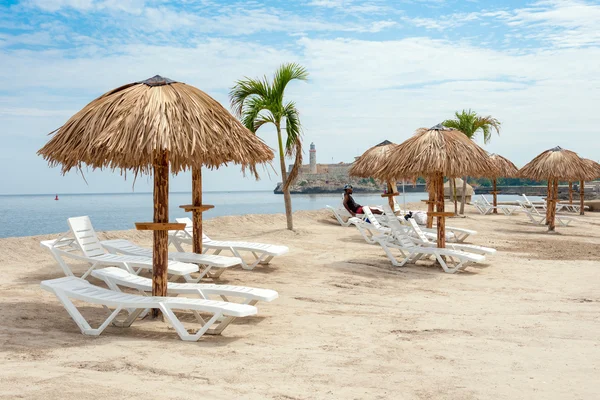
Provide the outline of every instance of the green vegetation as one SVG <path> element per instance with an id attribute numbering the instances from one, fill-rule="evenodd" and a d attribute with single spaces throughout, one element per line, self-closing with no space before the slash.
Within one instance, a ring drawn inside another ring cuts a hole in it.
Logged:
<path id="1" fill-rule="evenodd" d="M 455 112 L 455 119 L 443 121 L 443 125 L 447 127 L 457 129 L 464 133 L 469 139 L 473 139 L 480 132 L 482 133 L 484 141 L 487 144 L 491 139 L 492 130 L 495 129 L 498 135 L 501 123 L 496 119 L 491 116 L 478 116 L 476 112 L 470 109 L 459 112 Z M 460 213 L 464 215 L 464 210 L 466 199 L 466 191 L 467 177 L 463 177 L 463 183 Z"/>
<path id="2" fill-rule="evenodd" d="M 301 126 L 299 118 L 299 113 L 293 101 L 284 101 L 284 94 L 287 84 L 293 80 L 308 80 L 308 73 L 304 67 L 294 63 L 282 64 L 276 72 L 271 82 L 265 77 L 258 79 L 247 78 L 237 81 L 229 93 L 232 109 L 246 127 L 254 133 L 262 126 L 270 123 L 275 126 L 277 132 L 284 198 L 288 229 L 292 231 L 293 227 L 290 187 L 298 175 L 302 162 Z M 285 159 L 286 155 L 294 158 L 294 164 L 288 176 Z M 285 129 L 287 137 L 284 150 L 282 135 L 282 129 Z M 281 125 L 285 120 L 285 128 Z"/>

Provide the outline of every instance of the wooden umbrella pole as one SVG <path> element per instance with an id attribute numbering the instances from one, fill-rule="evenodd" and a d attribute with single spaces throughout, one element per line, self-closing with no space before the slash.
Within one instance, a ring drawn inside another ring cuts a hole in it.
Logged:
<path id="1" fill-rule="evenodd" d="M 572 204 L 573 204 L 573 196 L 572 183 L 573 182 L 569 181 L 569 203 Z"/>
<path id="2" fill-rule="evenodd" d="M 169 223 L 169 218 L 168 198 L 169 190 L 169 173 L 168 150 L 161 150 L 155 157 L 153 168 L 154 170 L 154 223 Z M 168 231 L 164 230 L 153 230 L 153 268 L 152 291 L 152 296 L 166 296 L 168 277 L 167 273 L 168 263 Z M 153 317 L 157 317 L 159 312 L 158 308 L 152 311 Z"/>
<path id="3" fill-rule="evenodd" d="M 202 210 L 196 208 L 192 210 L 193 232 L 193 252 L 197 254 L 202 254 Z M 202 175 L 201 166 L 193 167 L 192 172 L 192 204 L 194 207 L 198 207 L 202 205 Z"/>
<path id="4" fill-rule="evenodd" d="M 548 218 L 548 231 L 555 231 L 555 226 L 556 204 L 556 197 L 558 190 L 558 180 L 553 178 L 550 191 L 551 197 L 550 203 L 547 203 Z"/>
<path id="5" fill-rule="evenodd" d="M 441 173 L 437 173 L 434 179 L 436 192 L 436 213 L 444 213 L 444 208 L 445 204 L 444 197 L 444 191 L 443 174 Z M 445 248 L 445 217 L 442 215 L 437 215 L 437 248 Z"/>
<path id="6" fill-rule="evenodd" d="M 496 214 L 498 213 L 497 208 L 497 179 L 495 178 L 493 178 L 493 213 Z"/>
<path id="7" fill-rule="evenodd" d="M 584 215 L 585 213 L 584 208 L 585 188 L 585 182 L 586 181 L 582 180 L 580 182 L 580 215 Z"/>
<path id="8" fill-rule="evenodd" d="M 550 210 L 551 208 L 550 203 L 552 200 L 551 188 L 552 186 L 552 180 L 548 179 L 547 183 L 547 187 L 546 208 L 546 220 L 545 224 L 548 225 L 550 220 Z"/>
<path id="9" fill-rule="evenodd" d="M 387 191 L 390 195 L 394 194 L 396 191 L 395 185 L 390 182 L 388 182 L 387 185 L 388 190 Z M 391 196 L 389 198 L 388 196 L 388 201 L 389 205 L 393 212 L 395 209 L 394 198 Z"/>
<path id="10" fill-rule="evenodd" d="M 435 179 L 431 177 L 427 180 L 427 185 L 429 197 L 428 201 L 427 222 L 426 227 L 430 229 L 432 228 L 433 224 L 433 217 L 431 214 L 434 210 L 435 195 L 436 191 L 435 186 Z"/>

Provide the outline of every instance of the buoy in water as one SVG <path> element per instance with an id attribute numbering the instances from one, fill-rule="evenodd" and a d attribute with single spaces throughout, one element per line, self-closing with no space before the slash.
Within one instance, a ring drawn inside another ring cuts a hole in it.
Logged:
<path id="1" fill-rule="evenodd" d="M 55 200 L 59 200 L 59 198 L 57 194 L 55 197 Z"/>

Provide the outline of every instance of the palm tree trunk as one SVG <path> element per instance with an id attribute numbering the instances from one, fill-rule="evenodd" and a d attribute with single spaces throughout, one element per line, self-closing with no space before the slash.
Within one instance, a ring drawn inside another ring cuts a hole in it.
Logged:
<path id="1" fill-rule="evenodd" d="M 285 208 L 287 224 L 287 230 L 293 230 L 292 208 L 291 199 L 289 188 L 286 188 L 287 176 L 287 172 L 285 162 L 285 155 L 284 153 L 280 125 L 276 124 L 278 139 L 280 162 L 282 181 L 282 189 L 283 191 Z"/>
<path id="2" fill-rule="evenodd" d="M 463 178 L 462 192 L 461 199 L 460 215 L 464 215 L 465 206 L 466 200 L 466 192 L 467 178 L 465 175 Z"/>

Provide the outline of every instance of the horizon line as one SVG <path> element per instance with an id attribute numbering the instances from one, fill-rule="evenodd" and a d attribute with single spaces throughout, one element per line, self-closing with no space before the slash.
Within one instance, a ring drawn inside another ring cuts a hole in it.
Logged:
<path id="1" fill-rule="evenodd" d="M 77 195 L 102 195 L 139 194 L 154 194 L 150 191 L 148 192 L 96 192 L 92 193 L 74 192 L 64 192 L 42 193 L 25 193 L 3 194 L 0 193 L 0 196 L 44 196 Z M 225 193 L 234 192 L 238 193 L 247 192 L 273 192 L 273 190 L 217 190 L 215 191 L 203 191 L 203 193 Z M 170 194 L 193 193 L 190 191 L 169 191 Z"/>

